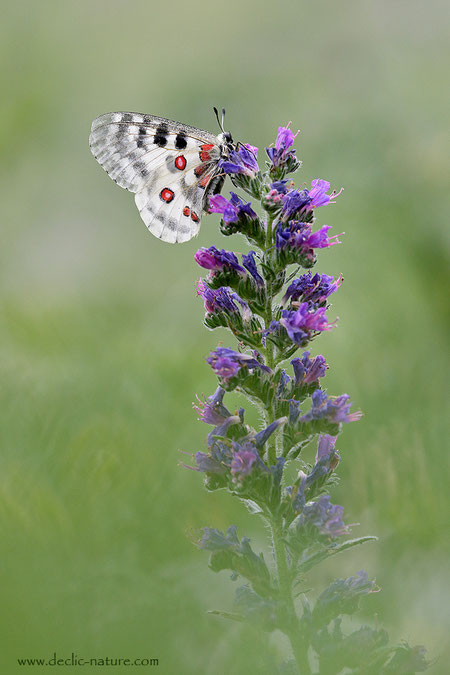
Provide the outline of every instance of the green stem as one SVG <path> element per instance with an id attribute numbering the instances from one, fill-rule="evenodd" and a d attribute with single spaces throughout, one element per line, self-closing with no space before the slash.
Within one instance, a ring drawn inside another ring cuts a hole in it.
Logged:
<path id="1" fill-rule="evenodd" d="M 264 316 L 265 326 L 266 330 L 270 326 L 273 314 L 272 303 L 273 296 L 272 283 L 270 279 L 266 279 L 266 304 Z M 272 244 L 273 217 L 268 213 L 264 256 L 266 259 L 269 254 Z M 275 365 L 274 352 L 274 346 L 269 339 L 266 343 L 265 355 L 266 357 L 266 363 L 269 368 L 273 369 Z M 276 449 L 274 436 L 273 434 L 268 444 L 267 456 L 269 465 L 274 465 L 276 462 Z M 275 411 L 273 405 L 268 411 L 268 416 L 269 424 L 275 420 Z"/>
<path id="2" fill-rule="evenodd" d="M 301 638 L 298 619 L 295 608 L 292 592 L 292 585 L 290 572 L 287 561 L 286 548 L 283 538 L 283 527 L 280 519 L 274 516 L 270 523 L 271 527 L 274 553 L 277 569 L 278 583 L 281 599 L 284 601 L 287 613 L 287 625 L 284 631 L 290 640 L 291 646 L 297 665 L 299 675 L 310 675 L 311 672 L 307 655 L 307 646 Z"/>

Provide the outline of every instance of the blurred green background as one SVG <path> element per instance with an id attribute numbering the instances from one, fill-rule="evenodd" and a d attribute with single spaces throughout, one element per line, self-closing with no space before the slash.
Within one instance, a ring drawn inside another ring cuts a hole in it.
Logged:
<path id="1" fill-rule="evenodd" d="M 43 1 L 3 3 L 0 46 L 3 71 L 0 136 L 1 158 L 1 469 L 0 474 L 2 651 L 3 673 L 24 672 L 15 665 L 17 657 L 106 656 L 159 658 L 161 673 L 270 673 L 287 646 L 276 634 L 271 639 L 205 614 L 209 608 L 230 609 L 234 588 L 226 573 L 215 575 L 207 569 L 207 554 L 197 551 L 186 534 L 204 525 L 225 528 L 233 522 L 259 547 L 264 544 L 264 529 L 225 493 L 207 494 L 197 473 L 180 468 L 181 453 L 203 449 L 207 427 L 197 422 L 191 407 L 194 396 L 213 392 L 216 383 L 203 357 L 227 335 L 202 328 L 203 308 L 192 287 L 199 274 L 192 256 L 199 246 L 213 244 L 245 250 L 244 241 L 221 238 L 216 217 L 205 218 L 199 239 L 175 248 L 148 235 L 129 193 L 116 187 L 89 154 L 88 135 L 93 117 L 113 109 L 148 112 L 216 131 L 212 105 L 227 107 L 227 126 L 235 138 L 263 147 L 274 140 L 277 126 L 290 120 L 301 132 L 295 145 L 304 165 L 299 181 L 321 177 L 346 190 L 336 204 L 318 212 L 318 224 L 333 224 L 332 234 L 344 231 L 343 244 L 321 253 L 316 270 L 346 276 L 329 316 L 340 316 L 338 327 L 315 343 L 313 353 L 324 353 L 331 366 L 325 382 L 331 394 L 349 393 L 366 417 L 345 429 L 337 444 L 343 458 L 334 500 L 345 505 L 348 522 L 359 522 L 353 534 L 378 534 L 382 540 L 319 569 L 310 583 L 327 584 L 334 573 L 349 576 L 364 567 L 383 589 L 364 603 L 359 619 L 383 623 L 393 636 L 424 644 L 439 659 L 432 672 L 448 672 L 449 588 L 446 584 L 448 491 L 444 385 L 446 381 L 445 324 L 446 241 L 444 236 L 446 143 L 445 81 L 449 66 L 446 3 L 437 1 L 278 2 L 270 5 L 248 0 L 204 3 L 98 0 L 76 2 Z"/>

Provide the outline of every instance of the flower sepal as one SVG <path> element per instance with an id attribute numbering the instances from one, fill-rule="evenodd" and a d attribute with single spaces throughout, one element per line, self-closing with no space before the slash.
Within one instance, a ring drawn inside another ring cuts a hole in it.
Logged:
<path id="1" fill-rule="evenodd" d="M 231 175 L 230 177 L 232 182 L 236 188 L 242 189 L 255 199 L 261 199 L 264 193 L 264 185 L 262 176 L 260 171 L 253 176 L 240 173 Z"/>
<path id="2" fill-rule="evenodd" d="M 258 317 L 254 315 L 248 303 L 228 287 L 212 288 L 205 280 L 201 279 L 196 283 L 197 294 L 203 298 L 206 312 L 204 320 L 205 326 L 210 329 L 221 327 L 227 328 L 244 344 L 253 347 L 260 348 L 262 343 L 262 328 Z"/>
<path id="3" fill-rule="evenodd" d="M 249 274 L 244 269 L 245 275 L 239 274 L 234 271 L 225 270 L 214 272 L 207 280 L 208 285 L 211 289 L 216 290 L 223 286 L 227 286 L 235 290 L 238 295 L 247 302 L 251 310 L 259 315 L 263 315 L 266 301 L 266 289 L 263 280 L 259 283 Z"/>
<path id="4" fill-rule="evenodd" d="M 283 163 L 276 166 L 266 162 L 269 170 L 269 174 L 272 181 L 279 181 L 284 179 L 286 175 L 294 173 L 300 169 L 302 165 L 302 161 L 297 158 L 295 154 L 291 153 L 287 157 Z"/>

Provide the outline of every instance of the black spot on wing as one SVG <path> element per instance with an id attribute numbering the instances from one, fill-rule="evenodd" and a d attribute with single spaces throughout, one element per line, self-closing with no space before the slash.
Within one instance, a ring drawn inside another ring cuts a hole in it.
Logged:
<path id="1" fill-rule="evenodd" d="M 140 176 L 140 177 L 145 178 L 149 175 L 149 172 L 147 167 L 144 162 L 140 161 L 138 161 L 134 163 L 134 167 L 137 173 L 138 172 Z"/>
<path id="2" fill-rule="evenodd" d="M 181 150 L 187 147 L 187 141 L 185 135 L 182 133 L 178 133 L 175 140 L 175 145 L 176 149 Z"/>
<path id="3" fill-rule="evenodd" d="M 142 148 L 144 145 L 144 143 L 143 139 L 146 135 L 147 131 L 146 127 L 142 126 L 140 126 L 139 129 L 139 136 L 137 142 L 137 146 L 138 148 Z"/>
<path id="4" fill-rule="evenodd" d="M 157 128 L 155 132 L 154 140 L 154 144 L 158 145 L 160 147 L 165 147 L 167 143 L 167 141 L 168 127 L 164 124 L 160 124 Z"/>

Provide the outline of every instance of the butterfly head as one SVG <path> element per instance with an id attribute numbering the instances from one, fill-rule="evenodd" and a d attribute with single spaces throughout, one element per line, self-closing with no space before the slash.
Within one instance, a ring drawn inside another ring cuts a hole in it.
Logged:
<path id="1" fill-rule="evenodd" d="M 224 130 L 225 108 L 222 109 L 222 116 L 220 120 L 219 115 L 217 108 L 214 106 L 214 110 L 216 117 L 217 121 L 221 130 L 221 132 L 217 137 L 218 142 L 221 147 L 222 155 L 227 155 L 234 150 L 234 145 L 231 133 Z"/>
<path id="2" fill-rule="evenodd" d="M 218 142 L 221 148 L 223 154 L 227 154 L 233 150 L 234 150 L 234 145 L 231 133 L 224 131 L 217 136 Z"/>

